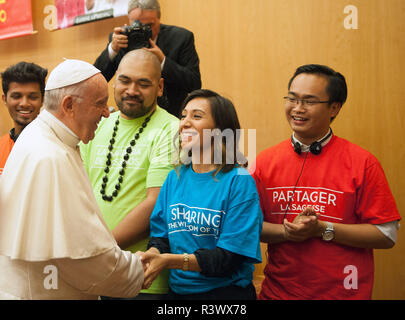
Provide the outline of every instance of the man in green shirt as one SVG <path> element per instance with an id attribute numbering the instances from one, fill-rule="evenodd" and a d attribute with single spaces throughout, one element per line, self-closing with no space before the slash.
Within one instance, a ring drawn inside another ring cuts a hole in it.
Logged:
<path id="1" fill-rule="evenodd" d="M 149 236 L 149 218 L 153 209 L 161 187 L 172 167 L 173 145 L 173 138 L 178 129 L 178 119 L 157 105 L 157 98 L 163 94 L 163 80 L 161 76 L 161 66 L 155 55 L 143 49 L 128 52 L 118 67 L 114 84 L 114 97 L 119 110 L 101 121 L 96 132 L 95 139 L 86 145 L 81 145 L 81 154 L 93 188 L 100 209 L 119 246 L 133 252 L 145 251 Z M 168 271 L 160 275 L 149 289 L 141 291 L 137 299 L 162 299 L 168 290 Z"/>

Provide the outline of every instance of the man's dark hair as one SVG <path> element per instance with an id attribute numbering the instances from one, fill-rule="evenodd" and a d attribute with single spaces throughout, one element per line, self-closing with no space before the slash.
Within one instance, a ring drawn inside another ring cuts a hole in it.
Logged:
<path id="1" fill-rule="evenodd" d="M 9 67 L 3 72 L 1 73 L 2 81 L 2 86 L 3 92 L 6 96 L 9 89 L 10 82 L 25 83 L 29 83 L 34 82 L 39 84 L 42 97 L 44 97 L 45 85 L 45 79 L 49 70 L 45 69 L 34 63 L 20 62 L 16 64 Z"/>
<path id="2" fill-rule="evenodd" d="M 329 96 L 330 103 L 336 102 L 341 103 L 342 107 L 347 98 L 347 87 L 345 78 L 343 75 L 327 66 L 315 64 L 308 64 L 298 67 L 288 84 L 288 90 L 296 76 L 303 73 L 310 74 L 316 74 L 324 77 L 328 80 L 328 84 L 326 88 L 326 91 Z"/>

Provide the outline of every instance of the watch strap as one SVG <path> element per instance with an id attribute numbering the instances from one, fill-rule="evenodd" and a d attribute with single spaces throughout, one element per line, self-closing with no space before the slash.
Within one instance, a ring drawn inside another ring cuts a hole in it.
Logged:
<path id="1" fill-rule="evenodd" d="M 326 222 L 326 226 L 325 230 L 322 234 L 322 239 L 325 241 L 330 241 L 334 239 L 335 232 L 334 231 L 334 227 L 333 223 L 329 222 Z"/>
<path id="2" fill-rule="evenodd" d="M 184 253 L 183 256 L 183 271 L 188 271 L 189 269 L 189 255 L 186 253 Z"/>

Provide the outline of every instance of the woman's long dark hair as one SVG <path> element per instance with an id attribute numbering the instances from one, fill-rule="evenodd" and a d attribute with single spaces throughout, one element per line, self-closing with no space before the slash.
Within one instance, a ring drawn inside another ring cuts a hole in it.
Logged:
<path id="1" fill-rule="evenodd" d="M 212 116 L 217 131 L 221 136 L 220 145 L 214 145 L 214 148 L 221 148 L 220 152 L 222 159 L 219 160 L 218 168 L 213 175 L 214 177 L 221 170 L 225 173 L 231 171 L 236 166 L 247 166 L 247 160 L 239 150 L 240 124 L 234 105 L 230 100 L 213 91 L 206 89 L 200 89 L 192 92 L 187 96 L 182 105 L 181 112 L 191 100 L 198 98 L 206 99 L 209 103 Z M 181 158 L 181 142 L 179 145 L 179 164 L 185 164 Z M 229 133 L 231 133 L 231 138 Z"/>

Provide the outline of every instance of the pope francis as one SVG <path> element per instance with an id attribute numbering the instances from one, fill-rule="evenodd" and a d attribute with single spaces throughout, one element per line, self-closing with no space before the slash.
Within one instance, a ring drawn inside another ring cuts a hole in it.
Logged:
<path id="1" fill-rule="evenodd" d="M 78 60 L 65 60 L 52 71 L 46 85 L 44 108 L 36 119 L 28 125 L 19 138 L 9 157 L 0 180 L 0 299 L 97 299 L 99 295 L 118 297 L 132 297 L 137 295 L 143 283 L 144 269 L 138 256 L 120 249 L 106 225 L 98 207 L 78 150 L 78 144 L 80 140 L 87 144 L 94 137 L 94 133 L 101 118 L 110 116 L 107 105 L 108 95 L 108 84 L 98 69 L 86 62 Z"/>

